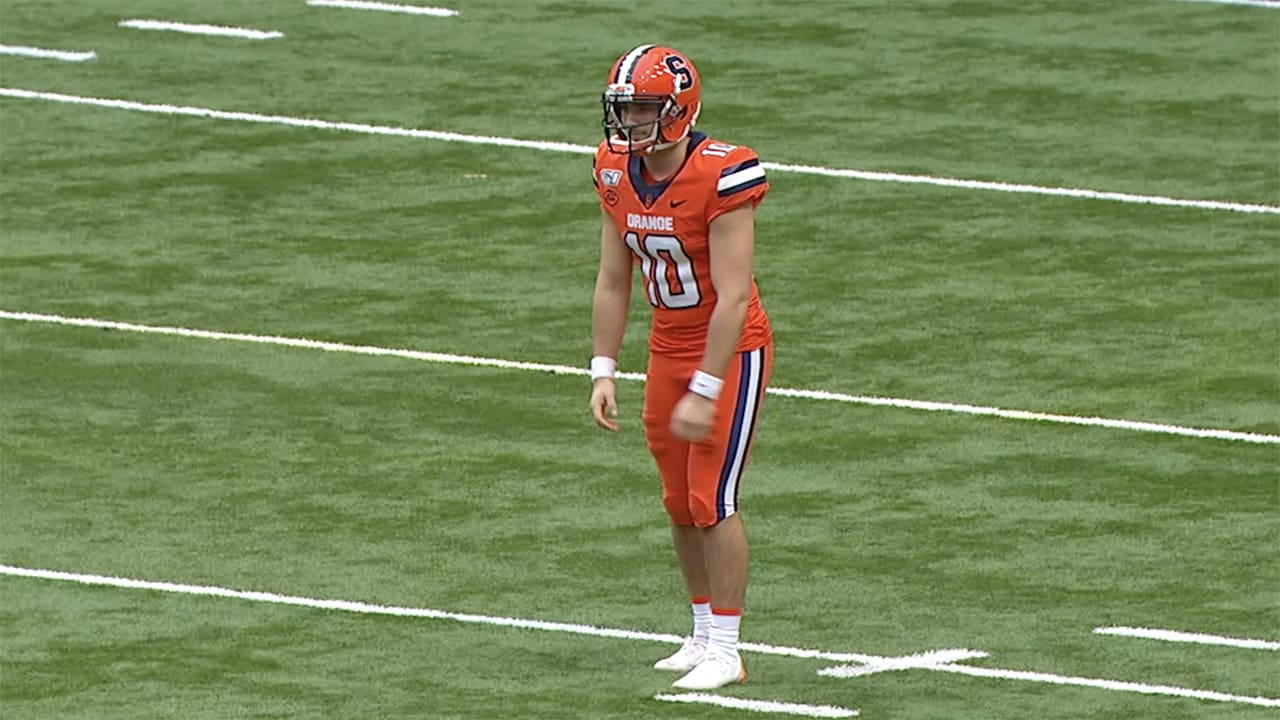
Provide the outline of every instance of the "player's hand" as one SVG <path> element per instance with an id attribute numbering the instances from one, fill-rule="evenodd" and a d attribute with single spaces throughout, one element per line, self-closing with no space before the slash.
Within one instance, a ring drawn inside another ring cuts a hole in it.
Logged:
<path id="1" fill-rule="evenodd" d="M 590 408 L 595 421 L 600 427 L 617 433 L 620 429 L 617 422 L 616 385 L 615 381 L 609 378 L 599 378 L 594 381 L 590 401 Z"/>
<path id="2" fill-rule="evenodd" d="M 670 427 L 673 434 L 680 439 L 693 442 L 706 438 L 711 432 L 715 416 L 716 402 L 695 393 L 689 392 L 684 395 L 676 405 L 673 412 Z"/>

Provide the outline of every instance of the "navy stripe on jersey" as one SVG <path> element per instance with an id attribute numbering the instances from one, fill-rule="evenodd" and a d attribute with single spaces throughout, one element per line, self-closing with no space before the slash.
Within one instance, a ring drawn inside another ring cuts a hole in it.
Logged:
<path id="1" fill-rule="evenodd" d="M 726 197 L 766 183 L 767 179 L 763 175 L 738 185 L 718 191 L 718 197 Z"/>
<path id="2" fill-rule="evenodd" d="M 628 160 L 628 175 L 630 183 L 641 203 L 647 208 L 651 207 L 683 169 L 694 152 L 708 136 L 700 132 L 694 130 L 690 135 L 690 140 L 685 158 L 679 169 L 668 178 L 656 183 L 649 183 L 645 182 L 642 170 L 642 158 L 638 155 L 632 155 Z"/>
<path id="3" fill-rule="evenodd" d="M 758 159 L 753 158 L 723 170 L 717 184 L 718 196 L 723 198 L 762 184 L 766 182 L 764 167 L 759 163 Z"/>
<path id="4" fill-rule="evenodd" d="M 720 177 L 723 178 L 739 171 L 742 170 L 759 165 L 759 158 L 753 158 L 751 159 L 725 168 L 720 172 Z"/>

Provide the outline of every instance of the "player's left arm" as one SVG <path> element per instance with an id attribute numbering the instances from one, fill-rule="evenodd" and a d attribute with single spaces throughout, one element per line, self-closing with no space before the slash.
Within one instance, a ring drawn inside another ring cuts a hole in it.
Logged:
<path id="1" fill-rule="evenodd" d="M 751 296 L 754 252 L 754 205 L 748 203 L 720 215 L 710 222 L 709 239 L 711 281 L 717 293 L 717 301 L 710 318 L 705 352 L 700 370 L 717 378 L 723 378 L 731 361 L 735 355 Z"/>
<path id="2" fill-rule="evenodd" d="M 712 283 L 716 290 L 717 300 L 710 319 L 704 355 L 699 371 L 721 383 L 735 354 L 751 296 L 754 249 L 754 204 L 747 203 L 713 218 L 709 228 L 709 242 Z M 701 440 L 710 434 L 715 418 L 715 400 L 692 387 L 673 411 L 671 429 L 676 436 L 689 441 Z"/>

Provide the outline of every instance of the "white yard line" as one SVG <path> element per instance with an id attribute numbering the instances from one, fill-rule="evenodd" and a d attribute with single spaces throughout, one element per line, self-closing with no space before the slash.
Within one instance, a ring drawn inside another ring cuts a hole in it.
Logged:
<path id="1" fill-rule="evenodd" d="M 1133 420 L 1077 416 L 951 403 L 868 396 L 854 396 L 823 391 L 768 388 L 767 393 L 781 396 L 845 402 L 860 404 L 932 411 L 941 411 L 1018 420 L 1058 423 L 1174 435 L 1207 439 L 1221 439 L 1266 444 L 1280 444 L 1280 435 L 1265 434 L 1215 429 L 1189 427 Z"/>
<path id="2" fill-rule="evenodd" d="M 827 705 L 811 705 L 785 702 L 757 700 L 700 693 L 685 693 L 681 694 L 659 694 L 654 696 L 655 700 L 667 702 L 705 704 L 726 708 L 776 714 L 785 714 L 816 718 L 848 718 L 858 716 L 859 710 Z"/>
<path id="3" fill-rule="evenodd" d="M 0 319 L 206 339 L 245 342 L 378 356 L 391 356 L 431 362 L 586 376 L 590 374 L 587 368 L 492 358 L 348 344 L 289 337 L 233 333 L 166 326 L 155 326 L 87 318 L 76 318 L 46 314 L 0 310 Z M 1179 426 L 1128 420 L 1073 416 L 940 402 L 853 395 L 814 390 L 803 390 L 771 387 L 765 392 L 777 396 L 921 410 L 951 412 L 981 416 L 1129 430 L 1210 439 L 1216 439 L 1265 444 L 1280 444 L 1280 435 L 1274 435 Z M 617 377 L 627 380 L 645 380 L 645 374 L 622 372 Z"/>
<path id="4" fill-rule="evenodd" d="M 867 674 L 899 669 L 925 668 L 941 664 L 988 657 L 986 652 L 967 649 L 940 649 L 896 657 L 886 657 L 854 653 L 832 653 L 824 651 L 782 646 L 766 645 L 742 641 L 739 646 L 743 651 L 799 658 L 820 659 L 832 659 L 839 656 L 865 669 Z"/>
<path id="5" fill-rule="evenodd" d="M 1190 2 L 1216 4 L 1244 6 L 1259 8 L 1280 9 L 1280 0 L 1181 0 L 1185 2 Z"/>
<path id="6" fill-rule="evenodd" d="M 1032 185 L 938 177 L 794 165 L 780 165 L 762 161 L 761 166 L 774 170 L 867 180 L 929 185 L 958 188 L 1112 201 L 1135 204 L 1142 204 L 1254 213 L 1280 214 L 1280 206 L 1273 206 L 1233 202 L 1183 199 L 1161 196 L 1140 195 L 1075 188 L 1049 187 Z"/>
<path id="7" fill-rule="evenodd" d="M 822 669 L 817 673 L 824 676 L 848 678 L 859 677 L 886 672 L 914 669 L 927 669 L 968 659 L 975 659 L 969 654 L 977 651 L 959 650 L 937 650 L 902 657 L 880 662 L 871 662 L 855 665 L 846 665 Z"/>
<path id="8" fill-rule="evenodd" d="M 1218 645 L 1249 649 L 1280 650 L 1280 642 L 1255 639 L 1245 639 L 1198 633 L 1192 633 L 1160 629 L 1129 627 L 1117 626 L 1119 627 L 1099 627 L 1094 629 L 1095 634 L 1140 638 L 1174 642 Z"/>
<path id="9" fill-rule="evenodd" d="M 178 32 L 182 33 L 231 37 L 260 40 L 284 37 L 283 32 L 273 31 L 262 31 L 243 28 L 200 24 L 193 24 L 156 20 L 133 19 L 120 21 L 118 26 L 135 29 Z"/>
<path id="10" fill-rule="evenodd" d="M 559 142 L 522 140 L 521 139 L 373 125 L 219 110 L 197 107 L 142 103 L 126 100 L 97 98 L 0 87 L 0 97 L 19 98 L 160 114 L 185 116 L 392 136 L 583 154 L 593 154 L 596 147 Z M 1079 188 L 1061 188 L 1009 183 L 773 163 L 762 163 L 768 170 L 876 181 L 929 185 L 958 188 L 1112 201 L 1116 202 L 1250 213 L 1280 214 L 1280 206 L 1224 201 L 1184 199 L 1160 196 L 1099 191 Z"/>
<path id="11" fill-rule="evenodd" d="M 308 0 L 307 5 L 317 7 L 322 7 L 380 11 L 443 17 L 450 17 L 459 15 L 458 11 L 446 8 L 417 6 L 364 1 L 360 0 Z"/>
<path id="12" fill-rule="evenodd" d="M 354 601 L 310 598 L 266 592 L 238 590 L 220 587 L 183 584 L 20 567 L 0 564 L 0 575 L 75 582 L 90 585 L 236 599 L 268 603 L 357 613 L 446 620 L 467 623 L 556 632 L 598 637 L 677 644 L 684 642 L 681 636 L 578 624 L 453 612 L 435 609 L 390 606 Z M 771 655 L 847 662 L 854 658 L 879 663 L 893 663 L 920 656 L 892 657 L 814 650 L 758 644 L 741 647 L 745 651 Z M 981 651 L 964 651 L 970 657 L 986 657 Z"/>
<path id="13" fill-rule="evenodd" d="M 79 52 L 54 50 L 24 46 L 0 45 L 0 54 L 45 59 L 52 59 L 73 62 L 81 62 L 95 59 L 97 56 L 95 52 Z"/>
<path id="14" fill-rule="evenodd" d="M 1017 680 L 1069 686 L 1089 687 L 1108 690 L 1153 695 L 1162 695 L 1220 702 L 1227 702 L 1267 707 L 1280 707 L 1280 698 L 1238 695 L 1209 690 L 1199 690 L 1174 686 L 1158 685 L 1105 679 L 1065 676 L 1047 673 L 947 664 L 927 667 L 927 669 L 978 677 Z"/>
<path id="15" fill-rule="evenodd" d="M 576 624 L 451 612 L 434 609 L 379 605 L 347 600 L 317 599 L 266 592 L 236 590 L 222 587 L 182 584 L 4 565 L 0 565 L 0 575 L 81 583 L 88 585 L 237 599 L 249 601 L 358 613 L 434 619 L 629 640 L 653 641 L 674 644 L 682 641 L 679 636 Z M 1071 685 L 1142 694 L 1164 695 L 1280 708 L 1280 698 L 1232 695 L 1227 693 L 1113 680 L 1062 676 L 1052 674 L 941 663 L 913 666 L 917 669 L 1063 685 Z M 851 657 L 872 658 L 883 664 L 892 664 L 903 659 L 898 658 L 791 648 L 779 646 L 753 645 L 743 650 L 760 652 L 762 648 L 769 648 L 775 655 L 844 661 Z M 819 673 L 835 677 L 841 677 L 837 667 Z M 926 657 L 933 653 L 923 653 L 912 657 Z"/>

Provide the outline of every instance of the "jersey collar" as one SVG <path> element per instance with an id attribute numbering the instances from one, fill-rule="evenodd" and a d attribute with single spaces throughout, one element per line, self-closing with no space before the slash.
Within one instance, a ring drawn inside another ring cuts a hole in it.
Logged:
<path id="1" fill-rule="evenodd" d="M 662 181 L 653 184 L 645 182 L 642 167 L 643 160 L 640 156 L 634 155 L 628 158 L 628 171 L 630 182 L 642 204 L 647 208 L 652 206 L 669 185 L 681 172 L 696 149 L 708 137 L 703 133 L 694 130 L 690 135 L 690 141 L 687 147 L 686 155 L 680 167 L 669 177 Z"/>

